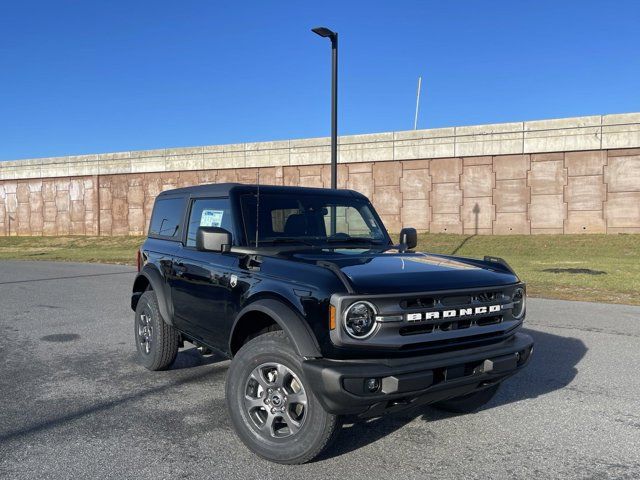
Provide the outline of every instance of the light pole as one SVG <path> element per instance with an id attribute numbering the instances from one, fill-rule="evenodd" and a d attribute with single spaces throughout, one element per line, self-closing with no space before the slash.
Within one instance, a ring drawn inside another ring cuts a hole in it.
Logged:
<path id="1" fill-rule="evenodd" d="M 313 32 L 322 37 L 331 39 L 332 57 L 332 69 L 331 92 L 331 188 L 337 189 L 337 80 L 338 58 L 338 34 L 325 27 L 317 27 L 312 29 Z"/>
<path id="2" fill-rule="evenodd" d="M 331 189 L 337 189 L 337 81 L 338 59 L 338 34 L 325 27 L 317 27 L 312 29 L 313 32 L 322 37 L 331 39 L 332 57 L 332 69 L 331 92 Z M 336 209 L 334 205 L 331 209 L 331 235 L 335 235 L 336 231 Z"/>

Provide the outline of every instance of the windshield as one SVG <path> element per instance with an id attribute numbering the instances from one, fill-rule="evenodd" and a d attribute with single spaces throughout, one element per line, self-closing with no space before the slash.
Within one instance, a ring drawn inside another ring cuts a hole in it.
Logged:
<path id="1" fill-rule="evenodd" d="M 322 195 L 298 194 L 294 196 L 283 194 L 260 193 L 259 204 L 254 194 L 241 195 L 242 214 L 246 237 L 249 245 L 256 245 L 256 220 L 258 225 L 257 233 L 258 245 L 271 245 L 287 243 L 304 245 L 341 244 L 374 245 L 386 245 L 389 241 L 375 214 L 367 201 L 358 197 L 339 196 L 333 197 Z"/>

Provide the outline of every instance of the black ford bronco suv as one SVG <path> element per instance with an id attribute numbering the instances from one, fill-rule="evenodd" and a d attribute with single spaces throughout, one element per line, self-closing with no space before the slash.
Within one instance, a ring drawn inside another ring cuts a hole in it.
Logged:
<path id="1" fill-rule="evenodd" d="M 394 245 L 368 198 L 355 191 L 294 187 L 217 184 L 163 191 L 155 201 L 148 237 L 138 253 L 138 271 L 130 304 L 135 313 L 135 339 L 141 363 L 150 370 L 168 369 L 185 341 L 232 358 L 226 381 L 227 408 L 238 436 L 255 453 L 278 463 L 301 463 L 311 460 L 328 445 L 339 428 L 341 416 L 374 417 L 424 403 L 459 412 L 470 412 L 492 399 L 502 381 L 526 365 L 534 348 L 531 337 L 519 331 L 525 315 L 525 286 L 503 260 L 489 257 L 479 260 L 413 252 L 418 238 L 414 229 L 402 229 L 399 244 Z"/>

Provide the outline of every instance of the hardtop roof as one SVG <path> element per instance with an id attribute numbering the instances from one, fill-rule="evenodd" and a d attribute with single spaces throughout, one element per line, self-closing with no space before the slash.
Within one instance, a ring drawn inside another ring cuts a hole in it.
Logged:
<path id="1" fill-rule="evenodd" d="M 227 196 L 233 191 L 237 191 L 240 193 L 253 193 L 258 190 L 258 185 L 252 184 L 230 183 L 221 183 L 217 184 L 211 184 L 197 185 L 162 191 L 158 197 L 170 195 L 196 195 Z M 292 195 L 296 195 L 311 194 L 315 195 L 352 196 L 366 198 L 364 195 L 356 191 L 347 189 L 337 189 L 291 186 L 259 185 L 260 193 L 278 193 Z"/>

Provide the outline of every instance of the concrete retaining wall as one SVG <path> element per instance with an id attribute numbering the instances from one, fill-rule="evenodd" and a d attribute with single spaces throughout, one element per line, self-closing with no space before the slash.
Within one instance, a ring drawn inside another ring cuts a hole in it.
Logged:
<path id="1" fill-rule="evenodd" d="M 403 225 L 434 232 L 494 234 L 565 233 L 640 233 L 640 113 L 551 120 L 340 137 L 339 153 L 339 186 L 359 190 L 372 200 L 390 231 L 398 231 Z M 259 171 L 262 184 L 329 186 L 329 138 L 311 139 L 115 153 L 0 162 L 0 235 L 109 235 L 144 234 L 154 198 L 162 190 L 194 184 L 233 181 L 255 183 Z"/>

